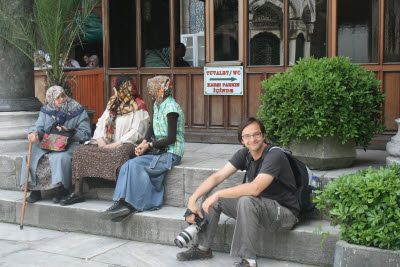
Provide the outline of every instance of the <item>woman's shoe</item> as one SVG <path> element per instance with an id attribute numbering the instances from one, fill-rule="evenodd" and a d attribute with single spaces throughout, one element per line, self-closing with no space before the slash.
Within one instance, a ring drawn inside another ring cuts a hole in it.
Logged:
<path id="1" fill-rule="evenodd" d="M 110 220 L 113 222 L 121 222 L 128 218 L 129 217 L 134 214 L 131 210 L 128 214 L 122 216 L 116 217 Z"/>
<path id="2" fill-rule="evenodd" d="M 27 202 L 30 203 L 34 203 L 42 199 L 41 195 L 41 191 L 32 191 L 28 197 L 26 199 Z"/>
<path id="3" fill-rule="evenodd" d="M 60 203 L 60 201 L 67 197 L 69 193 L 68 190 L 67 190 L 63 187 L 58 189 L 56 194 L 52 199 L 53 203 Z"/>
<path id="4" fill-rule="evenodd" d="M 123 216 L 130 213 L 130 210 L 127 205 L 125 201 L 119 200 L 121 201 L 116 201 L 112 206 L 105 211 L 100 214 L 100 218 L 106 220 L 110 220 L 117 217 Z"/>
<path id="5" fill-rule="evenodd" d="M 73 204 L 80 203 L 85 201 L 85 198 L 82 196 L 78 195 L 73 192 L 68 196 L 60 201 L 60 205 L 63 206 L 71 205 Z"/>
<path id="6" fill-rule="evenodd" d="M 121 222 L 123 221 L 132 215 L 139 212 L 137 209 L 127 203 L 126 203 L 128 207 L 130 210 L 128 214 L 117 217 L 115 217 L 112 219 L 110 220 L 113 222 Z"/>

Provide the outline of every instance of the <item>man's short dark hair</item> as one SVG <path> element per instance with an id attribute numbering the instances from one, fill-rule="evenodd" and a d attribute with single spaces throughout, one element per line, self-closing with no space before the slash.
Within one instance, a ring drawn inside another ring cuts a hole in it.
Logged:
<path id="1" fill-rule="evenodd" d="M 186 48 L 186 47 L 182 42 L 178 42 L 176 43 L 175 44 L 175 48 L 181 47 Z"/>
<path id="2" fill-rule="evenodd" d="M 242 121 L 239 127 L 238 132 L 238 139 L 240 143 L 242 140 L 242 133 L 245 127 L 246 127 L 251 124 L 255 122 L 258 124 L 261 131 L 264 136 L 266 134 L 266 130 L 264 126 L 261 122 L 261 121 L 254 117 L 250 117 Z"/>

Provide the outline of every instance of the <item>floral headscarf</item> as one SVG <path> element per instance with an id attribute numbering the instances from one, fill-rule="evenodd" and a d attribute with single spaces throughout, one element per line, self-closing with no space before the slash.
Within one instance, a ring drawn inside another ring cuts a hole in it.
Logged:
<path id="1" fill-rule="evenodd" d="M 110 113 L 109 117 L 106 122 L 106 138 L 109 142 L 113 141 L 115 129 L 115 121 L 117 117 L 142 109 L 147 110 L 143 102 L 139 97 L 136 87 L 135 83 L 129 77 L 125 76 L 121 76 L 113 79 L 113 85 L 117 91 L 117 96 L 112 96 L 108 102 L 107 109 Z"/>
<path id="2" fill-rule="evenodd" d="M 159 107 L 165 98 L 171 95 L 172 95 L 173 89 L 173 82 L 170 77 L 166 76 L 157 76 L 153 78 L 148 80 L 147 83 L 148 90 L 153 99 L 157 105 Z"/>
<path id="3" fill-rule="evenodd" d="M 84 109 L 78 102 L 72 99 L 67 96 L 66 100 L 63 104 L 59 106 L 55 105 L 55 100 L 60 94 L 65 93 L 64 89 L 57 85 L 55 85 L 47 89 L 46 94 L 46 100 L 47 104 L 41 108 L 41 112 L 43 112 L 51 116 L 56 120 L 56 124 L 64 125 L 66 121 L 79 115 Z"/>

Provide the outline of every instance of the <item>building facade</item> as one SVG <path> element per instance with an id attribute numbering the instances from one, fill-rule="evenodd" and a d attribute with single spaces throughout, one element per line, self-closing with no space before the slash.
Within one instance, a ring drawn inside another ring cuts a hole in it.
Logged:
<path id="1" fill-rule="evenodd" d="M 299 58 L 316 57 L 332 57 L 338 55 L 349 56 L 353 62 L 373 71 L 378 79 L 382 80 L 382 90 L 387 95 L 384 107 L 385 123 L 389 131 L 395 131 L 397 126 L 393 119 L 400 117 L 400 1 L 395 0 L 198 0 L 102 0 L 104 83 L 104 100 L 108 99 L 111 93 L 111 80 L 118 75 L 129 75 L 133 77 L 146 104 L 151 107 L 151 100 L 146 90 L 146 81 L 156 75 L 168 75 L 175 80 L 175 97 L 184 110 L 186 118 L 186 139 L 190 141 L 211 142 L 236 142 L 236 130 L 240 122 L 246 117 L 256 115 L 260 104 L 259 98 L 262 93 L 261 82 L 278 72 L 282 72 L 290 68 Z M 223 67 L 243 66 L 243 95 L 204 95 L 204 67 Z M 177 43 L 182 43 L 187 47 L 184 56 Z"/>

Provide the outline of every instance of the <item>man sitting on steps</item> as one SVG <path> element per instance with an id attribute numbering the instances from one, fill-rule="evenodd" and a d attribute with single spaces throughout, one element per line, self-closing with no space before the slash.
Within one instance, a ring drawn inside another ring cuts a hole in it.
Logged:
<path id="1" fill-rule="evenodd" d="M 232 218 L 236 219 L 235 229 L 230 252 L 231 256 L 242 257 L 241 262 L 236 266 L 256 266 L 256 247 L 262 228 L 270 232 L 290 230 L 298 221 L 297 216 L 300 210 L 299 204 L 294 193 L 296 186 L 295 178 L 285 154 L 281 149 L 271 149 L 268 153 L 267 145 L 265 141 L 265 128 L 257 118 L 249 118 L 241 123 L 238 132 L 238 139 L 245 147 L 236 152 L 224 167 L 206 179 L 196 190 L 189 199 L 187 208 L 194 213 L 185 218 L 190 223 L 195 223 L 193 214 L 197 214 L 202 218 L 206 218 L 209 224 L 205 232 L 198 233 L 198 244 L 187 251 L 177 254 L 177 260 L 184 261 L 212 258 L 211 244 L 216 233 L 221 212 Z M 239 170 L 247 170 L 248 182 L 229 188 L 219 190 L 215 187 Z M 203 201 L 201 211 L 196 201 L 207 194 L 209 196 Z"/>

